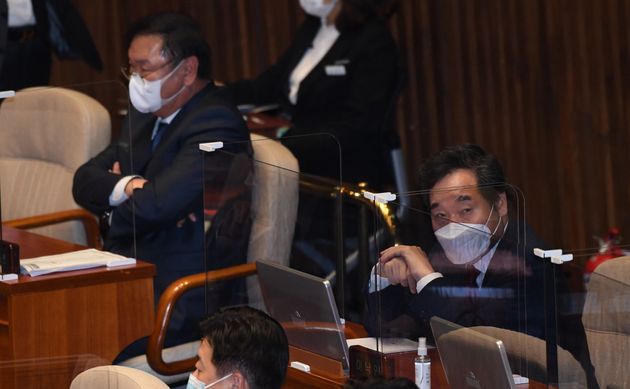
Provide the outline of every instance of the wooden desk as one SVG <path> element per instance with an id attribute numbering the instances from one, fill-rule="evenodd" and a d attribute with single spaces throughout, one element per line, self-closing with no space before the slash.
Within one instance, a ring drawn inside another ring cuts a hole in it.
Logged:
<path id="1" fill-rule="evenodd" d="M 277 130 L 282 127 L 288 127 L 292 124 L 285 119 L 267 114 L 263 113 L 251 113 L 247 115 L 247 126 L 251 132 L 263 135 L 273 139 L 277 137 L 276 134 Z"/>
<path id="2" fill-rule="evenodd" d="M 343 388 L 349 377 L 341 377 L 334 375 L 328 375 L 320 372 L 316 373 L 308 373 L 289 367 L 283 389 L 338 389 Z M 437 349 L 429 349 L 429 356 L 432 362 L 431 367 L 431 387 L 434 389 L 449 389 L 444 370 L 441 363 Z M 546 389 L 548 385 L 537 382 L 532 381 L 528 384 L 516 385 L 516 389 Z M 409 375 L 413 375 L 413 366 L 410 366 Z M 413 376 L 406 377 L 413 380 Z"/>
<path id="3" fill-rule="evenodd" d="M 15 388 L 68 388 L 72 378 L 85 369 L 98 365 L 109 364 L 123 348 L 136 339 L 149 335 L 154 325 L 154 307 L 153 278 L 156 266 L 139 260 L 136 265 L 124 266 L 112 269 L 102 268 L 50 274 L 36 277 L 20 276 L 17 281 L 0 282 L 0 387 L 4 389 Z M 84 248 L 77 245 L 27 232 L 3 227 L 4 240 L 20 244 L 20 257 L 25 258 L 71 251 Z"/>

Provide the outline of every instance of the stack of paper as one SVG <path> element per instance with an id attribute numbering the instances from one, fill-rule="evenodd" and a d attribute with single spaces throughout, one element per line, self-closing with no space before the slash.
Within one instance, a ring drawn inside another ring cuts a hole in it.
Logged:
<path id="1" fill-rule="evenodd" d="M 55 255 L 45 256 L 29 259 L 20 260 L 21 273 L 36 276 L 55 272 L 76 270 L 104 266 L 110 267 L 134 264 L 137 263 L 135 259 L 126 257 L 108 252 L 91 249 L 86 249 L 78 251 Z"/>

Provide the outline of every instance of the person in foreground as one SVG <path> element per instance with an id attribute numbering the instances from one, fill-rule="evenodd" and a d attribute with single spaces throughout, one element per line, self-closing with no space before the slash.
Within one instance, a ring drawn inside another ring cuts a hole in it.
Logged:
<path id="1" fill-rule="evenodd" d="M 280 324 L 263 312 L 250 307 L 237 307 L 220 310 L 201 323 L 202 339 L 198 352 L 198 359 L 195 370 L 189 377 L 187 389 L 218 388 L 257 389 L 279 389 L 284 382 L 289 358 L 287 338 Z"/>
<path id="2" fill-rule="evenodd" d="M 227 142 L 223 150 L 250 155 L 249 134 L 241 115 L 233 105 L 219 97 L 212 81 L 210 49 L 196 23 L 189 17 L 174 13 L 161 13 L 144 17 L 133 26 L 129 34 L 128 54 L 129 66 L 124 71 L 129 80 L 130 109 L 123 126 L 120 138 L 78 169 L 74 176 L 73 193 L 76 202 L 105 221 L 104 248 L 115 253 L 152 262 L 158 267 L 154 285 L 156 299 L 169 284 L 180 277 L 204 271 L 204 215 L 203 184 L 209 177 L 225 175 L 230 165 L 217 163 L 204 171 L 204 162 L 199 147 L 199 143 L 219 141 Z M 185 295 L 177 305 L 166 344 L 173 344 L 198 339 L 198 321 L 206 315 L 203 290 Z M 245 260 L 246 245 L 235 244 L 230 246 L 235 250 L 243 250 L 243 254 L 233 256 Z M 243 217 L 243 228 L 233 228 L 229 231 L 248 231 L 248 218 Z M 209 247 L 205 257 L 213 255 Z M 210 153 L 217 156 L 227 153 Z"/>
<path id="3" fill-rule="evenodd" d="M 420 175 L 423 206 L 427 207 L 436 243 L 428 252 L 417 246 L 393 246 L 382 251 L 368 286 L 368 330 L 373 333 L 386 328 L 388 333 L 415 338 L 422 335 L 431 338 L 429 319 L 434 315 L 466 327 L 473 326 L 493 326 L 529 334 L 548 341 L 555 339 L 555 331 L 545 311 L 545 277 L 544 262 L 533 255 L 533 248 L 546 248 L 530 227 L 516 218 L 514 192 L 506 182 L 501 165 L 495 157 L 476 145 L 461 145 L 447 148 L 430 159 L 421 168 Z M 589 377 L 594 378 L 583 326 L 579 317 L 558 318 L 558 344 L 569 350 L 582 365 Z M 564 280 L 558 279 L 558 293 L 567 293 Z"/>

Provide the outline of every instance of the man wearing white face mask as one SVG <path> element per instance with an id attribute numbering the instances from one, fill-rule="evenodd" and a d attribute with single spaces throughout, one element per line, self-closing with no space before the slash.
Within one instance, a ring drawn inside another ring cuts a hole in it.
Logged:
<path id="1" fill-rule="evenodd" d="M 532 248 L 546 248 L 529 227 L 510 215 L 510 188 L 507 184 L 501 167 L 496 158 L 475 145 L 461 145 L 447 148 L 430 159 L 421 169 L 420 178 L 424 204 L 430 212 L 431 225 L 437 243 L 426 252 L 417 246 L 395 246 L 383 250 L 369 283 L 367 327 L 376 334 L 379 327 L 389 333 L 411 337 L 432 336 L 429 326 L 429 318 L 437 316 L 464 326 L 493 326 L 526 333 L 547 340 L 555 338 L 549 315 L 545 310 L 545 274 L 543 262 L 533 255 Z M 558 344 L 565 347 L 581 362 L 587 374 L 593 377 L 582 324 L 578 317 L 558 318 Z M 558 279 L 558 291 L 566 292 L 564 280 Z"/>
<path id="2" fill-rule="evenodd" d="M 280 324 L 263 312 L 250 307 L 236 307 L 222 310 L 212 315 L 201 324 L 203 338 L 198 349 L 198 358 L 195 371 L 189 375 L 187 389 L 222 388 L 247 389 L 279 389 L 284 381 L 288 363 L 288 341 Z"/>
<path id="3" fill-rule="evenodd" d="M 208 247 L 204 257 L 203 178 L 222 177 L 230 167 L 225 153 L 214 153 L 206 158 L 216 159 L 216 163 L 204 165 L 198 145 L 205 142 L 223 141 L 230 153 L 251 155 L 248 129 L 235 106 L 219 96 L 212 80 L 210 49 L 196 23 L 187 16 L 173 13 L 164 13 L 145 17 L 135 24 L 129 34 L 128 54 L 129 64 L 123 71 L 129 80 L 129 96 L 131 104 L 128 117 L 124 120 L 120 138 L 77 170 L 74 178 L 73 193 L 76 202 L 95 214 L 104 217 L 107 229 L 104 236 L 104 249 L 151 262 L 158 268 L 154 282 L 156 301 L 166 286 L 180 277 L 204 271 L 204 260 L 210 257 L 246 259 L 249 218 L 247 211 L 238 213 L 243 219 L 227 221 L 233 229 L 220 229 L 219 223 L 212 223 L 218 234 L 239 231 L 239 237 L 223 236 L 216 240 L 230 244 Z M 167 342 L 172 344 L 199 338 L 198 321 L 205 313 L 203 290 L 187 296 L 177 305 Z M 248 203 L 248 187 L 234 188 L 235 194 L 242 190 L 242 201 Z M 126 356 L 145 352 L 141 345 Z M 236 206 L 241 199 L 239 194 L 230 204 Z M 247 176 L 249 166 L 244 166 L 243 176 Z M 216 264 L 210 261 L 207 268 L 213 268 Z"/>
<path id="4" fill-rule="evenodd" d="M 520 309 L 525 309 L 513 298 L 523 293 L 515 289 L 518 284 L 517 280 L 504 277 L 512 270 L 524 267 L 517 255 L 516 241 L 511 237 L 503 238 L 509 227 L 508 208 L 505 181 L 501 168 L 496 159 L 474 146 L 462 146 L 445 150 L 425 164 L 421 171 L 421 184 L 427 193 L 424 199 L 431 214 L 431 224 L 438 244 L 427 254 L 417 246 L 395 246 L 382 251 L 378 266 L 374 269 L 379 276 L 380 289 L 384 289 L 391 284 L 400 285 L 409 291 L 410 296 L 415 295 L 412 305 L 438 301 L 433 294 L 449 299 L 450 303 L 442 303 L 430 312 L 464 325 L 493 323 L 508 328 L 518 328 L 525 323 L 512 322 Z M 531 319 L 537 329 L 537 334 L 542 335 L 542 315 L 532 313 Z M 475 310 L 485 303 L 489 304 L 483 313 Z M 504 247 L 499 250 L 501 255 L 495 255 L 502 240 Z M 532 234 L 527 240 L 536 238 Z M 488 181 L 480 182 L 478 177 Z M 398 288 L 383 291 L 387 293 Z"/>

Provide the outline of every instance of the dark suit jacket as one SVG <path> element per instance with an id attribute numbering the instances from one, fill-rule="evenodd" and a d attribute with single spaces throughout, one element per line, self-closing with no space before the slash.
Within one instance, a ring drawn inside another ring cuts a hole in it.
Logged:
<path id="1" fill-rule="evenodd" d="M 286 50 L 277 63 L 265 71 L 256 79 L 237 82 L 228 85 L 228 91 L 237 103 L 251 103 L 260 104 L 279 103 L 285 113 L 290 114 L 292 126 L 286 136 L 320 133 L 329 133 L 340 142 L 343 158 L 343 180 L 350 182 L 365 180 L 377 184 L 381 181 L 384 169 L 381 131 L 386 110 L 395 86 L 397 67 L 397 53 L 395 45 L 384 23 L 374 21 L 360 27 L 342 32 L 330 50 L 302 82 L 299 89 L 297 104 L 293 105 L 288 101 L 289 77 L 312 42 L 320 26 L 320 19 L 308 16 L 296 34 L 292 45 Z M 338 146 L 330 136 L 304 139 L 284 139 L 283 143 L 290 148 L 299 160 L 301 171 L 309 173 L 339 178 Z M 346 75 L 330 75 L 325 72 L 332 66 L 343 67 Z"/>
<path id="2" fill-rule="evenodd" d="M 473 286 L 464 266 L 453 265 L 446 257 L 439 243 L 428 255 L 435 270 L 445 277 L 434 280 L 415 296 L 402 286 L 389 286 L 382 291 L 368 295 L 368 315 L 366 322 L 369 332 L 376 334 L 380 329 L 389 335 L 415 338 L 419 336 L 432 337 L 429 321 L 432 316 L 438 316 L 463 326 L 493 326 L 526 333 L 548 341 L 556 342 L 555 335 L 545 331 L 545 326 L 555 326 L 545 319 L 555 317 L 556 306 L 548 306 L 549 312 L 545 312 L 545 285 L 551 285 L 545 277 L 552 278 L 551 267 L 533 254 L 533 248 L 547 247 L 526 224 L 511 221 L 491 260 L 480 288 Z M 558 318 L 558 344 L 570 351 L 584 367 L 592 385 L 594 381 L 593 368 L 589 357 L 584 330 L 580 317 L 571 316 Z M 557 277 L 556 284 L 558 296 L 568 292 L 564 278 Z M 377 311 L 380 305 L 381 322 L 379 327 Z M 549 296 L 554 296 L 550 290 Z"/>
<path id="3" fill-rule="evenodd" d="M 156 298 L 171 281 L 183 276 L 204 271 L 203 185 L 201 177 L 205 174 L 205 183 L 215 178 L 219 182 L 226 182 L 221 175 L 228 174 L 232 152 L 252 155 L 249 143 L 249 134 L 241 115 L 234 106 L 219 98 L 213 85 L 209 84 L 184 106 L 167 128 L 155 151 L 151 153 L 150 137 L 156 118 L 151 114 L 141 114 L 133 108 L 125 121 L 119 141 L 114 143 L 78 169 L 74 177 L 73 194 L 78 204 L 98 215 L 111 210 L 108 198 L 120 176 L 108 172 L 115 161 L 119 161 L 123 176 L 134 174 L 141 175 L 149 181 L 142 190 L 136 190 L 132 197 L 114 209 L 109 230 L 105 239 L 105 249 L 151 262 L 157 265 L 155 284 Z M 239 141 L 243 142 L 225 146 L 222 152 L 202 153 L 198 147 L 199 143 L 213 141 Z M 241 262 L 245 260 L 246 240 L 229 246 L 241 254 L 232 256 Z M 200 301 L 190 303 L 190 310 L 202 315 L 205 311 L 202 297 Z M 198 222 L 186 221 L 180 229 L 176 225 L 178 221 L 186 218 L 189 213 L 195 213 Z M 245 214 L 240 221 L 245 225 L 240 231 L 248 235 L 249 215 Z M 209 252 L 208 257 L 217 257 Z M 210 163 L 207 158 L 216 159 Z M 240 172 L 246 177 L 248 172 Z M 242 197 L 249 198 L 246 192 Z M 220 214 L 230 213 L 224 210 Z"/>
<path id="4" fill-rule="evenodd" d="M 7 36 L 8 23 L 6 1 L 2 0 L 0 6 L 0 88 L 17 90 L 32 86 L 49 85 L 50 73 L 52 63 L 51 50 L 55 52 L 60 59 L 82 59 L 96 70 L 102 70 L 103 64 L 86 25 L 78 12 L 70 0 L 32 0 L 33 10 L 36 21 L 34 36 L 23 41 L 18 38 Z"/>
<path id="5" fill-rule="evenodd" d="M 42 36 L 47 38 L 52 49 L 60 59 L 82 59 L 93 68 L 99 71 L 103 69 L 103 64 L 97 49 L 93 41 L 90 33 L 83 19 L 78 11 L 70 0 L 33 0 L 34 11 L 36 15 L 38 23 L 38 30 L 43 30 L 41 32 Z M 56 25 L 58 28 L 51 30 L 59 32 L 58 36 L 52 35 L 49 30 L 51 25 Z"/>
<path id="6" fill-rule="evenodd" d="M 419 334 L 430 335 L 429 318 L 435 315 L 464 326 L 489 325 L 526 332 L 539 337 L 544 337 L 543 287 L 544 283 L 542 261 L 536 259 L 528 248 L 537 241 L 533 233 L 527 235 L 527 247 L 517 245 L 516 223 L 512 222 L 508 226 L 506 233 L 499 244 L 485 274 L 481 288 L 475 288 L 466 273 L 466 267 L 452 264 L 447 258 L 438 243 L 429 253 L 430 261 L 436 272 L 442 273 L 444 277 L 435 280 L 425 287 L 420 294 L 413 295 L 400 286 L 390 286 L 381 292 L 381 312 L 385 314 L 386 321 L 404 315 L 411 317 L 414 323 L 411 329 L 398 328 L 403 332 L 411 330 L 414 336 Z"/>

